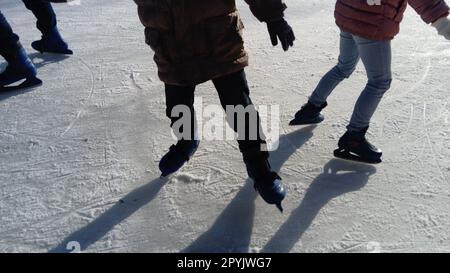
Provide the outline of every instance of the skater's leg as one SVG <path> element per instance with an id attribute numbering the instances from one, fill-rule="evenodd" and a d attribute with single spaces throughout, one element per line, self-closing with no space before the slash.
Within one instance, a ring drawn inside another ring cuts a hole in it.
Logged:
<path id="1" fill-rule="evenodd" d="M 259 115 L 254 106 L 249 95 L 250 93 L 246 77 L 245 70 L 240 71 L 214 80 L 213 81 L 219 96 L 222 106 L 227 113 L 227 120 L 234 131 L 238 133 L 238 138 L 239 146 L 241 151 L 255 148 L 260 150 L 261 144 L 265 144 L 264 138 L 260 125 Z M 237 111 L 233 112 L 226 109 L 231 107 L 238 111 L 240 107 L 246 110 L 248 114 L 245 115 L 241 112 Z"/>
<path id="2" fill-rule="evenodd" d="M 182 125 L 180 132 L 174 132 L 178 139 L 192 140 L 195 136 L 195 123 L 194 98 L 195 86 L 180 86 L 165 84 L 166 106 L 166 115 L 171 121 L 171 127 L 179 121 L 180 121 L 184 118 L 189 118 L 191 126 L 190 128 L 185 128 L 184 129 Z M 185 109 L 189 111 L 190 117 L 186 117 L 182 114 L 178 115 L 177 110 L 182 110 Z M 186 133 L 190 136 L 184 136 L 185 130 L 189 130 Z"/>
<path id="3" fill-rule="evenodd" d="M 198 148 L 199 142 L 195 137 L 196 124 L 195 120 L 194 103 L 194 98 L 195 86 L 178 86 L 166 84 L 165 86 L 166 102 L 166 115 L 171 121 L 171 126 L 175 135 L 176 135 L 178 142 L 170 147 L 169 151 L 164 155 L 159 164 L 162 177 L 165 177 L 174 173 L 180 169 L 194 154 Z"/>
<path id="4" fill-rule="evenodd" d="M 56 15 L 51 4 L 48 2 L 41 0 L 22 0 L 27 8 L 32 11 L 37 19 L 37 27 L 42 33 L 42 39 L 32 43 L 32 47 L 36 50 L 40 52 L 46 52 L 60 54 L 66 54 L 70 55 L 74 53 L 69 49 L 68 44 L 64 40 L 59 32 L 57 26 L 57 22 Z"/>
<path id="5" fill-rule="evenodd" d="M 384 94 L 390 87 L 392 81 L 391 68 L 391 46 L 389 41 L 374 41 L 354 36 L 363 62 L 367 72 L 368 82 L 357 101 L 350 123 L 347 127 L 347 131 L 340 139 L 338 144 L 339 148 L 335 152 L 335 156 L 342 158 L 371 163 L 381 163 L 382 151 L 370 143 L 366 138 L 366 133 L 369 127 L 370 121 L 378 106 Z"/>
<path id="6" fill-rule="evenodd" d="M 0 11 L 0 54 L 4 57 L 8 64 L 5 70 L 0 75 L 0 91 L 13 90 L 20 88 L 31 87 L 39 85 L 43 82 L 36 78 L 36 69 L 24 50 L 19 41 L 19 37 L 15 34 L 3 14 Z M 12 87 L 10 85 L 23 80 L 27 80 L 24 83 L 18 86 Z"/>
<path id="7" fill-rule="evenodd" d="M 1 40 L 0 47 L 0 54 L 4 57 L 8 55 L 11 55 L 12 52 L 16 52 L 21 47 L 19 41 L 19 37 L 13 31 L 11 27 L 4 16 L 0 10 L 0 42 Z"/>
<path id="8" fill-rule="evenodd" d="M 391 64 L 391 46 L 390 41 L 375 41 L 369 40 L 355 36 L 359 51 L 367 73 L 368 82 L 356 103 L 350 123 L 348 126 L 348 130 L 353 131 L 360 131 L 369 126 L 370 121 L 386 91 L 389 90 L 392 81 Z"/>
<path id="9" fill-rule="evenodd" d="M 45 1 L 37 0 L 22 0 L 27 8 L 28 9 L 33 12 L 37 20 L 37 28 L 41 31 L 43 35 L 49 34 L 57 25 L 56 15 L 50 3 Z"/>
<path id="10" fill-rule="evenodd" d="M 234 131 L 238 132 L 238 142 L 249 177 L 254 181 L 255 188 L 266 202 L 270 204 L 275 204 L 283 212 L 281 204 L 286 195 L 286 191 L 277 173 L 273 171 L 268 161 L 269 153 L 262 147 L 265 143 L 260 124 L 259 115 L 251 101 L 249 94 L 249 89 L 244 70 L 213 80 L 213 82 L 218 92 L 222 106 L 227 111 L 227 119 Z"/>
<path id="11" fill-rule="evenodd" d="M 340 82 L 349 77 L 354 71 L 359 60 L 360 56 L 358 50 L 358 48 L 352 35 L 346 32 L 341 32 L 340 37 L 340 53 L 339 57 L 338 64 L 329 71 L 321 80 L 309 99 L 309 102 L 315 106 L 319 107 L 325 103 L 328 97 Z"/>

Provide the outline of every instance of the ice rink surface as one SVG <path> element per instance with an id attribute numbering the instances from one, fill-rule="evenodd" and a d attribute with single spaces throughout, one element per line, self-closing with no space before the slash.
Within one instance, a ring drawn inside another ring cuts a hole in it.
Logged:
<path id="1" fill-rule="evenodd" d="M 450 43 L 440 36 L 409 8 L 400 34 L 393 42 L 393 61 L 394 81 L 373 120 L 368 138 L 384 151 L 384 162 L 376 167 L 333 159 L 332 153 L 350 117 L 355 102 L 366 81 L 365 71 L 360 64 L 354 75 L 335 90 L 325 111 L 326 121 L 316 127 L 288 127 L 288 122 L 309 95 L 324 73 L 337 62 L 339 31 L 333 19 L 334 0 L 288 1 L 287 18 L 296 31 L 297 41 L 294 48 L 287 53 L 272 47 L 265 26 L 253 18 L 244 2 L 238 1 L 246 28 L 246 46 L 251 56 L 251 64 L 247 71 L 254 103 L 258 105 L 280 105 L 281 116 L 280 148 L 272 153 L 271 161 L 290 190 L 283 215 L 255 194 L 245 170 L 235 141 L 203 141 L 196 155 L 183 170 L 167 182 L 159 179 L 158 161 L 173 142 L 165 112 L 163 85 L 158 79 L 150 48 L 144 44 L 143 28 L 139 22 L 133 0 L 82 0 L 79 6 L 55 5 L 61 32 L 76 54 L 71 57 L 35 53 L 29 44 L 40 37 L 33 15 L 18 0 L 1 0 L 0 8 L 11 23 L 39 70 L 45 85 L 32 91 L 0 94 L 0 252 L 65 252 L 69 243 L 85 252 L 414 252 L 450 252 Z M 200 86 L 196 94 L 206 104 L 220 104 L 211 82 Z"/>

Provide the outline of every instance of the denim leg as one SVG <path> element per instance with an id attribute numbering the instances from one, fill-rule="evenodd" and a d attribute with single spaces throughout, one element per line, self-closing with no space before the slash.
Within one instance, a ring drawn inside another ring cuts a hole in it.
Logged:
<path id="1" fill-rule="evenodd" d="M 10 56 L 16 53 L 21 47 L 19 42 L 19 38 L 13 31 L 11 27 L 4 16 L 0 10 L 0 54 L 4 57 Z"/>
<path id="2" fill-rule="evenodd" d="M 45 1 L 37 0 L 22 0 L 27 8 L 32 11 L 35 16 L 37 20 L 37 27 L 42 33 L 44 35 L 50 32 L 54 28 L 56 27 L 57 23 L 56 16 L 54 11 L 50 3 Z"/>
<path id="3" fill-rule="evenodd" d="M 340 82 L 349 77 L 354 71 L 359 60 L 359 55 L 358 48 L 354 40 L 352 35 L 346 32 L 341 32 L 340 37 L 340 53 L 339 57 L 338 64 L 329 71 L 321 80 L 309 99 L 312 104 L 316 106 L 320 106 L 325 103 L 328 97 Z"/>
<path id="4" fill-rule="evenodd" d="M 389 90 L 392 81 L 391 64 L 392 55 L 391 52 L 391 45 L 390 41 L 378 41 L 368 40 L 360 37 L 354 36 L 356 42 L 367 73 L 368 82 L 356 103 L 352 117 L 347 129 L 351 131 L 359 131 L 369 126 L 370 121 L 376 110 L 383 96 L 387 90 Z"/>

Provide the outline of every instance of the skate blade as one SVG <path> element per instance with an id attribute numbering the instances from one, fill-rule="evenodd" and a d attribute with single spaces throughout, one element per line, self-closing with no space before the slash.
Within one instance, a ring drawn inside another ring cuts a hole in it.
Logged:
<path id="1" fill-rule="evenodd" d="M 254 189 L 259 196 L 268 204 L 271 205 L 275 205 L 278 210 L 282 213 L 284 212 L 284 210 L 282 206 L 282 204 L 280 201 L 279 203 L 269 202 L 265 200 L 264 199 L 259 192 L 256 186 L 254 184 Z"/>
<path id="2" fill-rule="evenodd" d="M 276 205 L 276 206 L 281 213 L 285 212 L 284 211 L 284 210 L 281 203 L 277 204 Z"/>
<path id="3" fill-rule="evenodd" d="M 359 156 L 351 153 L 348 151 L 338 149 L 334 151 L 334 156 L 338 158 L 351 161 L 368 164 L 378 164 L 382 162 L 381 158 L 377 159 L 373 159 L 365 158 Z"/>
<path id="4" fill-rule="evenodd" d="M 30 79 L 26 79 L 25 81 L 18 85 L 14 86 L 4 86 L 0 87 L 0 92 L 9 92 L 27 89 L 35 88 L 42 85 L 43 83 L 40 79 L 36 78 L 32 78 Z"/>

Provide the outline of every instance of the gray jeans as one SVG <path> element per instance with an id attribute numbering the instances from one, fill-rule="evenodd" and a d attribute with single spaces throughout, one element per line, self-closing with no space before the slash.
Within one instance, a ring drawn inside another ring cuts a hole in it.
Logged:
<path id="1" fill-rule="evenodd" d="M 347 129 L 351 131 L 358 131 L 369 126 L 370 121 L 386 91 L 389 90 L 392 81 L 391 64 L 391 46 L 390 41 L 377 41 L 365 39 L 346 32 L 341 32 L 340 45 L 340 54 L 338 64 L 333 68 L 323 77 L 315 90 L 309 99 L 312 104 L 319 106 L 323 104 L 338 84 L 353 73 L 359 60 L 361 59 L 367 72 L 368 82 L 365 88 L 362 92 L 355 106 L 352 117 Z"/>

